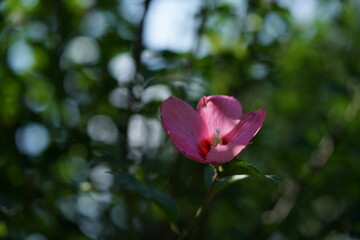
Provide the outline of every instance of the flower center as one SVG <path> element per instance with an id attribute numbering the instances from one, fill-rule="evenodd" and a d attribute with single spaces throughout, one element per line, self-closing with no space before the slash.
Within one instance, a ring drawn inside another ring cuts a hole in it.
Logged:
<path id="1" fill-rule="evenodd" d="M 216 128 L 215 133 L 216 131 L 216 135 L 213 136 L 211 142 L 211 148 L 215 148 L 218 144 L 222 145 L 223 143 L 222 139 L 220 135 L 220 129 L 218 128 Z"/>

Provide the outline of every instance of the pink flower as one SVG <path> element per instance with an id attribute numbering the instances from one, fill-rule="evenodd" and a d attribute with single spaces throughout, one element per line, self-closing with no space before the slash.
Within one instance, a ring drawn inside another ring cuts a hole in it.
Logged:
<path id="1" fill-rule="evenodd" d="M 164 129 L 171 139 L 173 144 L 178 151 L 188 158 L 203 163 L 221 164 L 231 160 L 242 151 L 261 128 L 266 116 L 266 111 L 262 109 L 243 114 L 241 105 L 234 97 L 218 95 L 203 97 L 199 101 L 196 112 L 188 103 L 174 97 L 170 97 L 163 102 L 161 106 L 161 121 Z"/>

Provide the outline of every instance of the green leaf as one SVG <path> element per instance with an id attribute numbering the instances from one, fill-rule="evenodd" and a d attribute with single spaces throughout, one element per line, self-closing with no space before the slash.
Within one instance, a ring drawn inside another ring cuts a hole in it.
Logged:
<path id="1" fill-rule="evenodd" d="M 244 179 L 248 177 L 249 175 L 240 174 L 238 175 L 234 175 L 230 176 L 222 177 L 219 181 L 216 188 L 216 192 L 218 192 L 222 190 L 228 186 L 239 181 Z"/>
<path id="2" fill-rule="evenodd" d="M 168 195 L 159 189 L 141 184 L 135 177 L 129 174 L 125 173 L 115 173 L 114 175 L 116 180 L 119 182 L 122 189 L 136 192 L 143 197 L 148 199 L 154 202 L 171 222 L 175 223 L 178 217 L 178 213 L 176 205 L 174 200 Z"/>
<path id="3" fill-rule="evenodd" d="M 221 175 L 224 177 L 238 175 L 246 175 L 259 177 L 265 179 L 269 179 L 274 181 L 279 182 L 279 180 L 276 176 L 272 175 L 266 175 L 262 173 L 259 169 L 250 164 L 243 162 L 245 161 L 239 160 L 234 160 L 230 162 L 222 165 L 223 170 L 222 168 Z"/>
<path id="4" fill-rule="evenodd" d="M 227 176 L 221 177 L 219 181 L 216 186 L 215 192 L 218 192 L 222 190 L 226 187 L 230 185 L 243 179 L 248 177 L 248 175 L 240 174 L 242 175 L 237 175 Z M 204 181 L 207 188 L 210 188 L 212 182 L 212 178 L 214 174 L 214 170 L 213 168 L 209 166 L 210 167 L 206 167 L 204 171 Z"/>

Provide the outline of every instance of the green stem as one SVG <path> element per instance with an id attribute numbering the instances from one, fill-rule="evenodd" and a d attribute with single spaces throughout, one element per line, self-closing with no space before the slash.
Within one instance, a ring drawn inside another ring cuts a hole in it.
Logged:
<path id="1" fill-rule="evenodd" d="M 220 173 L 219 166 L 213 166 L 215 172 L 213 176 L 211 185 L 201 205 L 198 209 L 192 221 L 189 226 L 183 233 L 180 239 L 181 239 L 185 240 L 190 239 L 191 235 L 196 227 L 205 211 L 210 203 L 212 199 L 215 194 L 215 189 L 216 185 L 220 178 Z"/>

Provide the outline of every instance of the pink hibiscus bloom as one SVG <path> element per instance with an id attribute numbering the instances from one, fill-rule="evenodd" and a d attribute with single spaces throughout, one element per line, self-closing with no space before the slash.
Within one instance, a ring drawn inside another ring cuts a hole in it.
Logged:
<path id="1" fill-rule="evenodd" d="M 171 139 L 173 144 L 178 151 L 188 158 L 203 163 L 221 164 L 231 160 L 242 151 L 261 128 L 266 116 L 266 111 L 262 109 L 243 114 L 241 105 L 234 97 L 218 95 L 203 97 L 199 101 L 196 112 L 188 103 L 174 97 L 170 97 L 163 102 L 161 106 L 161 121 L 164 129 Z"/>

